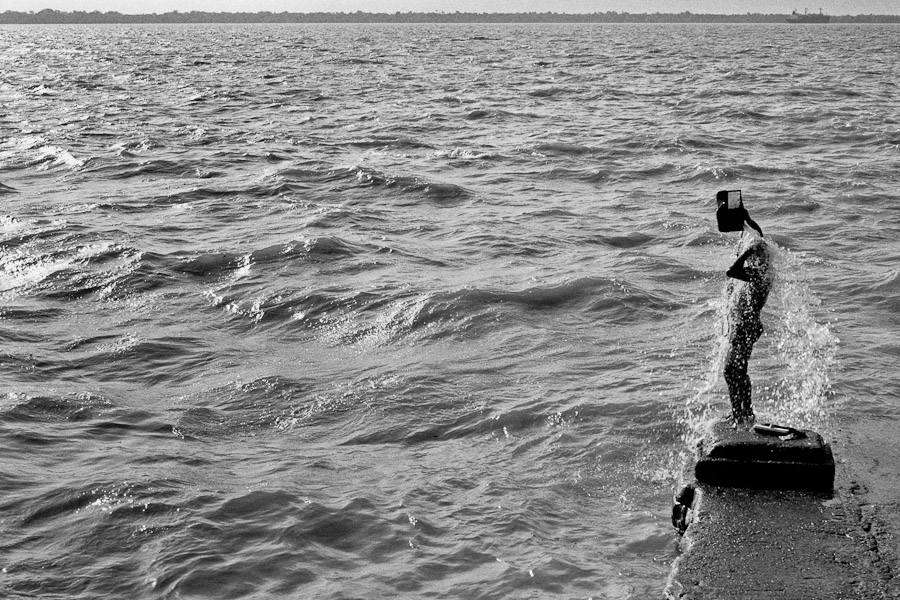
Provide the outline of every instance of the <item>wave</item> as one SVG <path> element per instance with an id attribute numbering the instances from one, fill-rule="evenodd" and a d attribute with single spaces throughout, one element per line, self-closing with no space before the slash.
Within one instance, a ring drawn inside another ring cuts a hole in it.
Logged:
<path id="1" fill-rule="evenodd" d="M 16 297 L 35 296 L 50 299 L 75 299 L 93 295 L 99 300 L 121 300 L 169 286 L 176 288 L 181 285 L 176 276 L 180 273 L 209 278 L 217 278 L 237 270 L 269 265 L 278 266 L 300 262 L 313 264 L 338 261 L 381 251 L 378 247 L 353 243 L 335 236 L 320 236 L 276 244 L 247 252 L 213 252 L 190 256 L 183 252 L 165 254 L 142 251 L 130 246 L 113 243 L 96 243 L 87 235 L 69 232 L 74 228 L 64 223 L 23 222 L 7 218 L 7 236 L 0 241 L 0 297 L 9 300 Z"/>
<path id="2" fill-rule="evenodd" d="M 532 151 L 542 153 L 549 154 L 578 155 L 591 153 L 596 150 L 591 147 L 579 144 L 560 142 L 547 142 L 538 144 L 532 147 Z"/>
<path id="3" fill-rule="evenodd" d="M 115 283 L 117 279 L 130 271 L 139 261 L 140 253 L 130 247 L 107 243 L 93 243 L 80 234 L 58 236 L 66 230 L 36 230 L 6 240 L 6 251 L 0 252 L 0 266 L 5 276 L 0 290 L 0 294 L 7 299 L 18 296 L 33 295 L 53 299 L 73 299 L 99 291 Z"/>
<path id="4" fill-rule="evenodd" d="M 0 171 L 9 171 L 33 169 L 42 170 L 48 170 L 57 167 L 65 167 L 73 169 L 83 166 L 84 162 L 73 155 L 70 150 L 58 145 L 49 142 L 41 135 L 32 135 L 19 138 L 14 137 L 7 138 L 0 146 Z"/>
<path id="5" fill-rule="evenodd" d="M 464 114 L 463 118 L 470 121 L 477 120 L 498 120 L 503 118 L 516 116 L 533 117 L 533 115 L 527 114 L 518 114 L 500 109 L 474 109 Z"/>
<path id="6" fill-rule="evenodd" d="M 501 411 L 495 411 L 483 405 L 447 403 L 446 408 L 440 409 L 441 403 L 435 403 L 431 412 L 426 416 L 408 419 L 401 424 L 393 420 L 389 412 L 383 418 L 368 422 L 367 432 L 349 432 L 339 443 L 346 446 L 394 444 L 411 445 L 437 443 L 470 438 L 508 438 L 512 436 L 520 436 L 526 439 L 517 449 L 517 453 L 525 452 L 529 446 L 539 445 L 549 436 L 555 435 L 568 424 L 578 419 L 590 421 L 608 418 L 619 412 L 623 412 L 628 420 L 634 420 L 636 411 L 642 411 L 633 405 L 601 405 L 579 404 L 562 408 L 548 400 L 530 398 L 521 400 Z M 535 429 L 544 429 L 544 434 L 534 431 Z"/>
<path id="7" fill-rule="evenodd" d="M 197 514 L 198 523 L 194 526 L 173 531 L 155 563 L 161 575 L 152 582 L 155 593 L 168 597 L 208 595 L 233 598 L 257 595 L 268 597 L 308 595 L 310 589 L 325 589 L 329 585 L 323 573 L 333 568 L 334 556 L 350 556 L 364 564 L 376 564 L 393 559 L 410 547 L 410 515 L 401 509 L 385 516 L 382 506 L 368 498 L 341 492 L 337 501 L 316 501 L 297 494 L 295 490 L 273 488 L 264 490 L 243 490 L 198 496 L 191 510 Z M 324 477 L 332 467 L 322 466 L 318 469 Z M 376 589 L 388 589 L 378 582 Z M 419 529 L 430 530 L 423 525 Z"/>
<path id="8" fill-rule="evenodd" d="M 180 410 L 172 429 L 176 435 L 186 440 L 201 440 L 234 436 L 254 435 L 262 430 L 285 430 L 287 417 L 294 412 L 290 407 L 296 397 L 304 398 L 314 393 L 314 382 L 282 376 L 260 377 L 247 382 L 236 382 L 218 386 L 192 394 L 182 399 L 185 407 Z M 321 411 L 341 410 L 339 401 L 329 403 L 321 399 L 317 401 Z M 307 406 L 306 414 L 310 415 L 317 410 Z M 294 421 L 304 420 L 298 416 Z"/>
<path id="9" fill-rule="evenodd" d="M 408 136 L 396 136 L 383 135 L 379 136 L 374 136 L 362 139 L 348 141 L 347 144 L 362 148 L 384 148 L 415 149 L 421 148 L 430 149 L 434 149 L 433 145 Z"/>
<path id="10" fill-rule="evenodd" d="M 436 151 L 434 155 L 440 158 L 447 158 L 453 160 L 463 161 L 492 160 L 502 156 L 495 152 L 480 152 L 475 150 L 460 148 L 455 148 L 451 150 Z"/>
<path id="11" fill-rule="evenodd" d="M 573 89 L 564 87 L 554 86 L 549 86 L 545 87 L 541 87 L 528 92 L 529 96 L 540 98 L 550 98 L 562 95 L 570 94 L 576 92 Z"/>
<path id="12" fill-rule="evenodd" d="M 39 84 L 29 89 L 30 93 L 36 96 L 57 96 L 60 92 L 51 88 L 46 87 L 44 84 Z"/>
<path id="13" fill-rule="evenodd" d="M 122 439 L 136 434 L 171 438 L 173 434 L 173 425 L 148 412 L 138 409 L 124 409 L 115 405 L 109 398 L 95 393 L 81 392 L 58 396 L 50 396 L 10 393 L 0 399 L 0 421 L 20 432 L 41 423 L 67 423 L 73 439 L 83 436 L 93 439 Z M 17 435 L 20 442 L 12 451 L 30 452 L 34 451 L 28 446 L 72 443 L 70 437 L 39 438 Z M 44 518 L 47 513 L 56 511 L 40 509 L 41 517 L 32 512 L 31 518 Z"/>
<path id="14" fill-rule="evenodd" d="M 881 307 L 887 314 L 895 316 L 900 315 L 900 272 L 891 269 L 881 272 L 875 281 L 869 280 L 854 286 L 853 295 L 859 297 L 864 297 L 867 304 Z"/>
<path id="15" fill-rule="evenodd" d="M 112 179 L 128 179 L 137 177 L 158 176 L 166 176 L 183 177 L 193 172 L 184 162 L 164 159 L 152 159 L 135 164 L 123 165 L 106 165 L 106 170 L 113 170 L 109 175 Z M 101 169 L 90 169 L 96 171 Z"/>
<path id="16" fill-rule="evenodd" d="M 353 256 L 365 253 L 371 249 L 332 236 L 309 238 L 304 240 L 272 245 L 249 253 L 224 252 L 203 254 L 183 262 L 173 268 L 176 271 L 203 276 L 220 274 L 224 272 L 260 264 L 289 262 L 297 259 L 338 258 Z"/>
<path id="17" fill-rule="evenodd" d="M 270 177 L 274 182 L 269 189 L 278 194 L 294 191 L 305 191 L 310 184 L 339 184 L 332 188 L 331 192 L 366 192 L 365 200 L 370 201 L 372 188 L 382 190 L 387 198 L 398 201 L 409 195 L 414 200 L 423 199 L 433 201 L 443 206 L 456 206 L 458 202 L 471 198 L 472 192 L 460 185 L 446 182 L 432 181 L 419 176 L 394 175 L 369 167 L 361 167 L 335 168 L 317 164 L 310 167 L 298 166 L 290 167 L 276 171 Z M 355 196 L 351 198 L 344 195 L 342 199 L 346 202 L 355 200 Z"/>
<path id="18" fill-rule="evenodd" d="M 436 201 L 444 205 L 449 206 L 448 202 L 465 200 L 471 197 L 471 192 L 462 186 L 452 183 L 434 182 L 415 176 L 391 176 L 370 168 L 356 168 L 351 171 L 357 186 L 383 188 L 387 191 L 396 191 L 403 195 L 407 195 Z"/>
<path id="19" fill-rule="evenodd" d="M 123 180 L 139 178 L 143 180 L 152 179 L 157 177 L 187 179 L 210 179 L 223 176 L 224 172 L 209 169 L 209 161 L 188 159 L 174 160 L 157 158 L 144 160 L 138 160 L 141 154 L 119 149 L 117 159 L 101 156 L 97 156 L 87 159 L 79 170 L 79 174 L 97 177 L 106 177 L 112 180 Z"/>
<path id="20" fill-rule="evenodd" d="M 530 212 L 524 214 L 526 217 L 543 220 L 553 220 L 558 219 L 566 221 L 583 217 L 581 215 L 572 211 L 560 208 L 549 208 L 547 209 L 540 209 Z"/>
<path id="21" fill-rule="evenodd" d="M 788 215 L 808 215 L 819 211 L 822 209 L 822 205 L 818 202 L 807 200 L 792 200 L 792 201 L 779 205 L 776 209 L 774 214 L 779 216 Z"/>
<path id="22" fill-rule="evenodd" d="M 115 143 L 110 149 L 114 151 L 119 156 L 125 158 L 129 158 L 151 150 L 160 150 L 166 147 L 158 138 L 143 137 L 139 139 Z"/>
<path id="23" fill-rule="evenodd" d="M 0 417 L 5 422 L 18 422 L 41 421 L 49 422 L 66 421 L 85 421 L 94 419 L 104 414 L 114 406 L 107 398 L 95 394 L 85 393 L 76 394 L 60 397 L 26 395 L 9 393 L 0 402 L 3 408 L 0 412 Z"/>
<path id="24" fill-rule="evenodd" d="M 22 524 L 34 526 L 41 525 L 61 519 L 70 519 L 72 515 L 93 509 L 103 513 L 109 513 L 112 518 L 126 520 L 142 515 L 149 517 L 169 513 L 177 513 L 179 507 L 159 501 L 162 495 L 159 490 L 171 487 L 172 483 L 161 480 L 140 484 L 124 482 L 91 482 L 82 487 L 57 487 L 29 502 Z"/>
<path id="25" fill-rule="evenodd" d="M 738 163 L 725 166 L 700 164 L 688 168 L 676 169 L 679 175 L 671 180 L 677 183 L 714 183 L 721 184 L 722 180 L 730 180 L 771 181 L 790 180 L 798 178 L 809 180 L 820 179 L 824 172 L 820 166 L 790 167 L 750 163 Z"/>
<path id="26" fill-rule="evenodd" d="M 341 443 L 344 445 L 403 444 L 415 444 L 447 441 L 488 435 L 511 430 L 520 431 L 546 425 L 551 417 L 540 411 L 540 407 L 523 409 L 514 409 L 495 416 L 487 415 L 481 411 L 471 411 L 442 423 L 425 425 L 418 427 L 410 423 L 396 425 L 370 431 L 362 434 L 356 434 Z"/>
<path id="27" fill-rule="evenodd" d="M 499 291 L 476 289 L 468 289 L 457 292 L 452 296 L 454 300 L 458 301 L 467 306 L 472 307 L 484 304 L 512 304 L 534 309 L 543 309 L 558 308 L 568 304 L 592 299 L 597 295 L 617 288 L 616 281 L 605 278 L 589 277 L 566 282 L 556 285 L 527 288 L 520 291 Z"/>
<path id="28" fill-rule="evenodd" d="M 583 278 L 555 285 L 534 287 L 513 291 L 466 288 L 453 291 L 413 292 L 370 291 L 350 292 L 319 290 L 278 289 L 261 293 L 230 285 L 209 293 L 213 305 L 222 307 L 238 319 L 236 323 L 254 326 L 299 327 L 334 345 L 376 347 L 394 344 L 413 336 L 416 343 L 426 343 L 446 339 L 470 339 L 517 322 L 530 321 L 546 311 L 578 312 L 607 323 L 630 323 L 645 319 L 650 315 L 669 312 L 682 306 L 668 298 L 617 279 Z"/>
<path id="29" fill-rule="evenodd" d="M 91 372 L 96 381 L 106 383 L 131 383 L 149 386 L 160 385 L 175 386 L 192 380 L 198 371 L 208 368 L 220 358 L 221 352 L 201 339 L 189 336 L 159 334 L 154 338 L 128 333 L 117 333 L 77 340 L 70 350 L 65 350 L 52 364 L 40 369 L 41 376 L 65 379 L 86 371 Z"/>
<path id="30" fill-rule="evenodd" d="M 654 180 L 662 180 L 672 173 L 676 173 L 680 171 L 680 167 L 673 163 L 663 162 L 661 163 L 644 166 L 638 166 L 631 168 L 625 168 L 610 173 L 610 179 L 617 182 L 638 181 L 652 182 Z"/>
<path id="31" fill-rule="evenodd" d="M 643 246 L 655 241 L 655 237 L 639 232 L 635 232 L 616 236 L 616 235 L 597 236 L 596 240 L 611 247 L 622 249 L 631 249 Z"/>

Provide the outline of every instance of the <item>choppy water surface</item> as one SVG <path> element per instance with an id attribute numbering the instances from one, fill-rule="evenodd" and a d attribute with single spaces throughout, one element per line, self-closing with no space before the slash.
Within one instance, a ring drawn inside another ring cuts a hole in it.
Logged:
<path id="1" fill-rule="evenodd" d="M 900 29 L 888 26 L 231 26 L 5 27 L 0 30 L 0 387 L 0 559 L 5 597 L 209 597 L 658 598 L 677 546 L 667 514 L 692 432 L 727 407 L 720 366 L 725 281 L 737 240 L 714 230 L 715 191 L 736 187 L 776 248 L 779 272 L 751 367 L 757 406 L 794 424 L 827 427 L 850 417 L 900 417 L 891 373 L 900 355 L 898 277 L 900 114 L 896 61 Z"/>

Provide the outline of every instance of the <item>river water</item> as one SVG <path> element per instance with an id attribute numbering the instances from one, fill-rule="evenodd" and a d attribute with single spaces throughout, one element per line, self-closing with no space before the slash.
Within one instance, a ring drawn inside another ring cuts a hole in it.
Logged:
<path id="1" fill-rule="evenodd" d="M 727 270 L 740 241 L 715 229 L 714 196 L 719 189 L 737 189 L 773 247 L 778 272 L 750 369 L 757 412 L 840 439 L 845 423 L 900 418 L 896 391 L 900 310 L 898 174 L 900 170 L 900 29 L 894 26 L 662 25 L 187 25 L 175 26 L 0 27 L 0 390 L 0 590 L 9 598 L 659 598 L 678 546 L 668 513 L 698 430 L 728 407 L 721 367 Z"/>

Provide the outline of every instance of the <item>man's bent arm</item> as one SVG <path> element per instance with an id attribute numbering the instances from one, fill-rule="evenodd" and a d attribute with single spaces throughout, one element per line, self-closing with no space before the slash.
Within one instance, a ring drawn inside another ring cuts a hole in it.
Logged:
<path id="1" fill-rule="evenodd" d="M 744 281 L 750 281 L 750 275 L 744 267 L 744 263 L 753 251 L 752 248 L 745 251 L 728 270 L 726 273 L 727 276 Z"/>

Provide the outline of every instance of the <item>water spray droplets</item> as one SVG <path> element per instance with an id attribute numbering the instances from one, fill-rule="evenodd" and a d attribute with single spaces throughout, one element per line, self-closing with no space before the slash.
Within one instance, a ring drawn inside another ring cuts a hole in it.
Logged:
<path id="1" fill-rule="evenodd" d="M 796 256 L 770 241 L 775 271 L 775 280 L 763 314 L 769 357 L 762 356 L 762 349 L 750 360 L 753 373 L 753 405 L 758 417 L 769 418 L 789 426 L 828 432 L 832 397 L 830 373 L 836 362 L 838 339 L 829 326 L 816 320 L 816 313 L 821 303 L 810 288 L 803 262 Z M 733 286 L 726 286 L 717 300 L 712 303 L 715 310 L 714 322 L 710 325 L 715 333 L 703 368 L 695 378 L 686 402 L 678 408 L 677 418 L 683 427 L 682 439 L 684 443 L 682 457 L 687 465 L 708 427 L 726 414 L 729 406 L 728 393 L 724 386 L 723 369 L 728 346 L 728 310 L 732 303 Z M 768 368 L 758 367 L 761 362 L 770 363 Z"/>
<path id="2" fill-rule="evenodd" d="M 828 324 L 817 322 L 813 313 L 821 304 L 810 290 L 803 267 L 799 259 L 789 252 L 776 247 L 775 255 L 777 279 L 770 302 L 774 310 L 770 311 L 772 345 L 782 369 L 780 378 L 760 395 L 766 410 L 774 417 L 797 427 L 820 429 L 828 427 L 831 392 L 830 372 L 835 364 L 839 340 Z"/>

